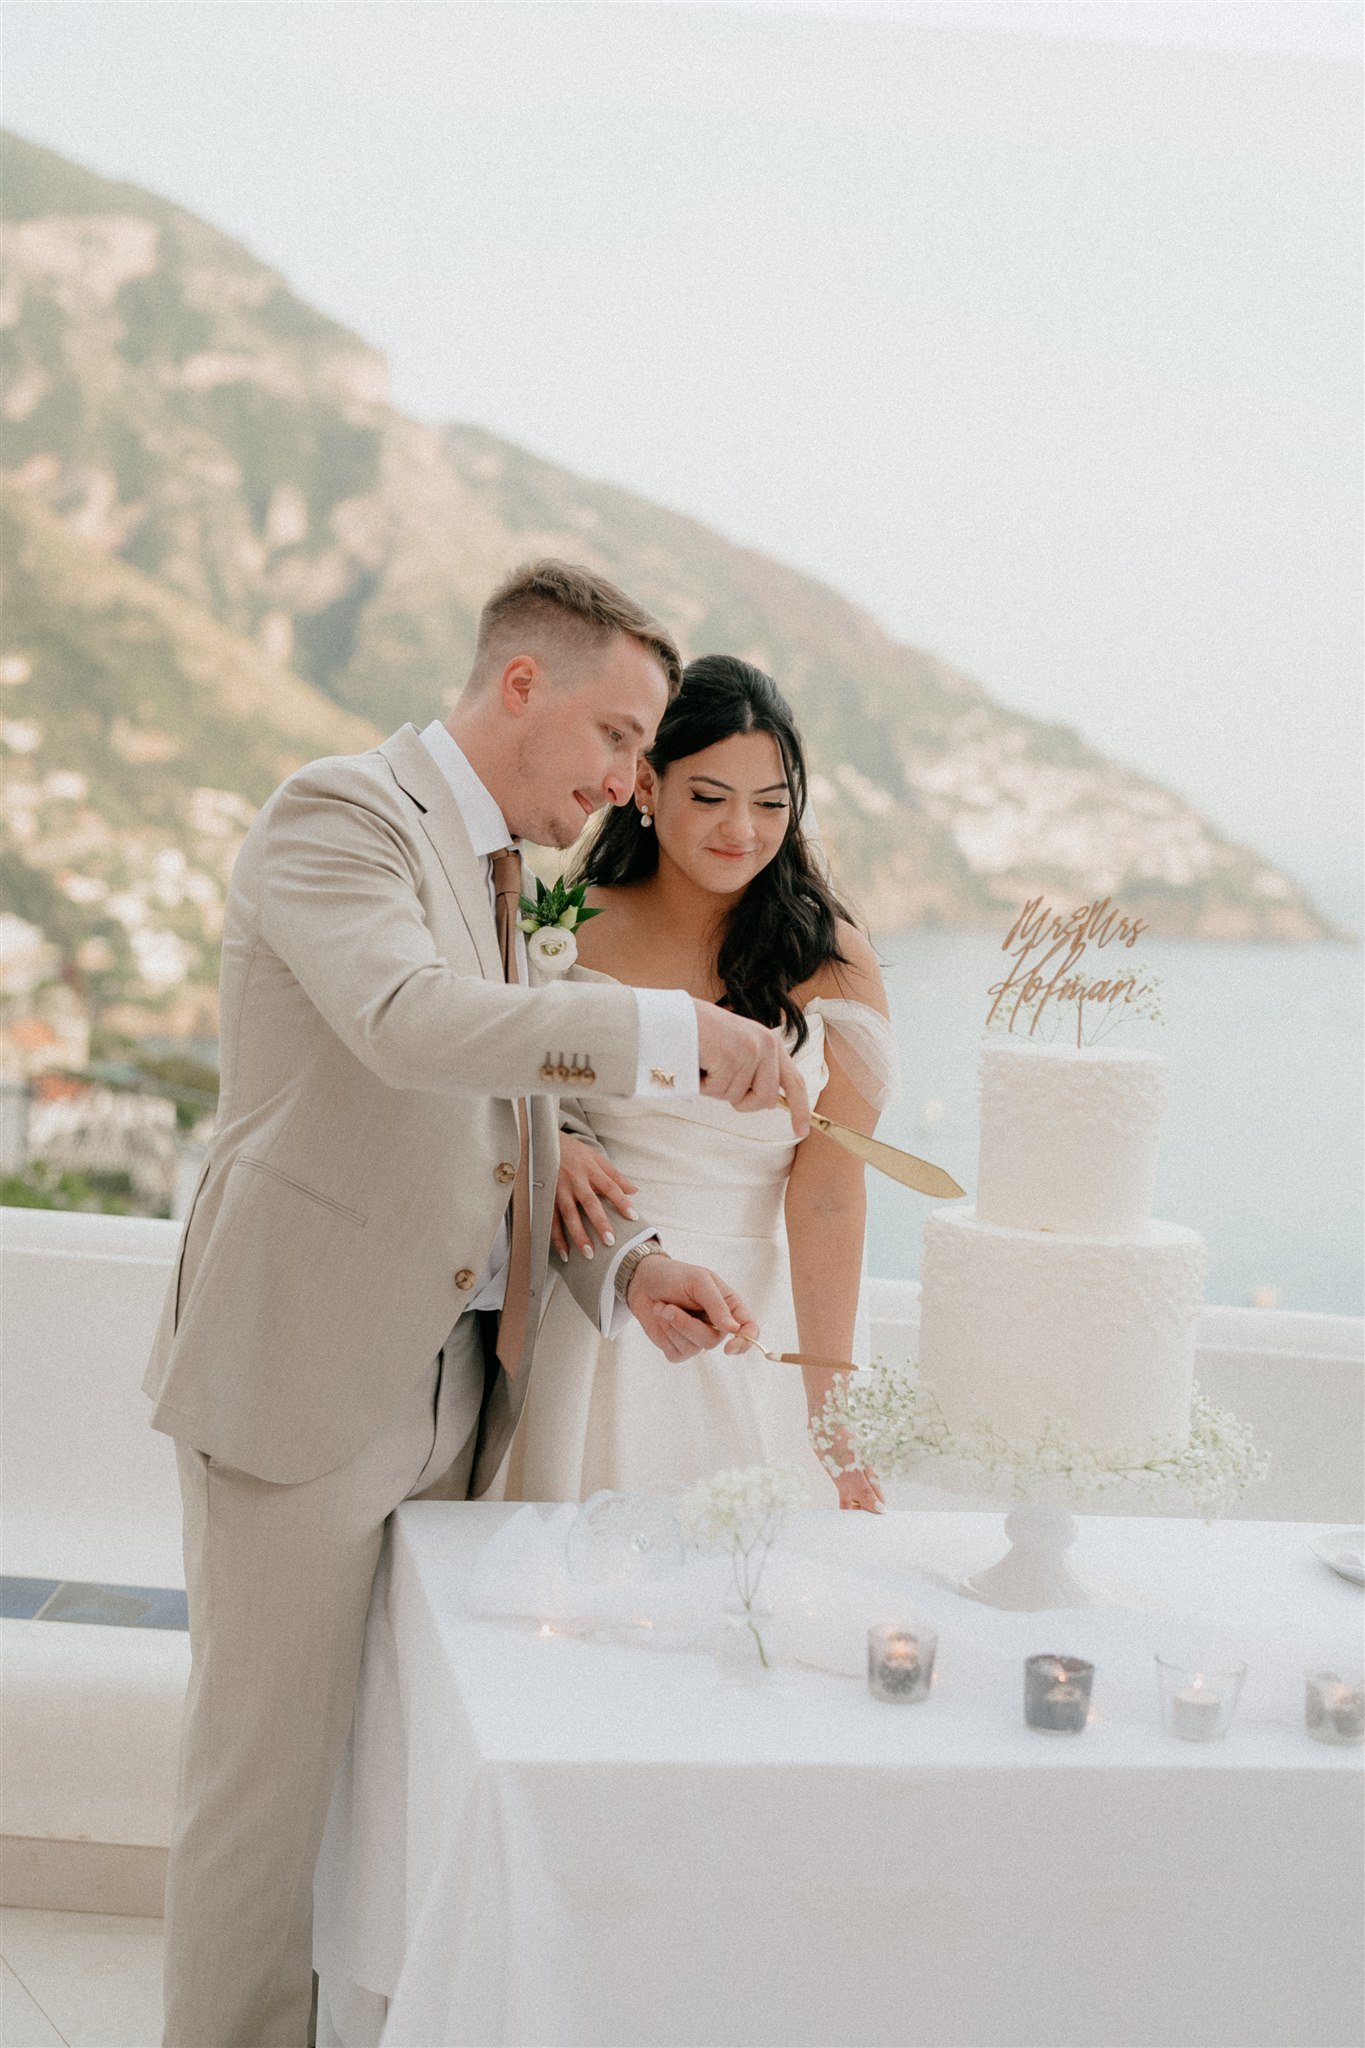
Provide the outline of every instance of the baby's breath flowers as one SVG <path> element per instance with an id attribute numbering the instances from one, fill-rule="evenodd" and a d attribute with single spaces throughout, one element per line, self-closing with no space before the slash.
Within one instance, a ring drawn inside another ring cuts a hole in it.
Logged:
<path id="1" fill-rule="evenodd" d="M 1220 1514 L 1268 1469 L 1268 1460 L 1257 1452 L 1249 1429 L 1194 1388 L 1188 1441 L 1158 1439 L 1147 1447 L 1102 1454 L 1079 1442 L 1069 1422 L 1048 1417 L 1035 1441 L 1023 1444 L 1006 1437 L 984 1418 L 962 1429 L 949 1426 L 934 1395 L 911 1370 L 880 1368 L 850 1377 L 836 1385 L 811 1431 L 822 1456 L 847 1439 L 856 1445 L 859 1462 L 886 1478 L 905 1477 L 932 1458 L 972 1467 L 972 1489 L 1020 1500 L 1038 1498 L 1054 1481 L 1071 1494 L 1098 1495 L 1121 1485 L 1179 1491 L 1206 1518 Z"/>
<path id="2" fill-rule="evenodd" d="M 762 1664 L 767 1669 L 769 1661 L 754 1608 L 762 1573 L 786 1514 L 810 1502 L 807 1485 L 799 1470 L 785 1465 L 763 1465 L 722 1470 L 692 1488 L 678 1505 L 685 1530 L 701 1546 L 730 1555 L 737 1596 Z"/>

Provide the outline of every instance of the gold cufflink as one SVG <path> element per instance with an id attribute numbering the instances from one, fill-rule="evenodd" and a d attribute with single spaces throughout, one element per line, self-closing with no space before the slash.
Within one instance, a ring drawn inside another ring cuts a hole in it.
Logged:
<path id="1" fill-rule="evenodd" d="M 655 1065 L 650 1071 L 652 1081 L 658 1086 L 670 1088 L 675 1086 L 675 1075 Z"/>

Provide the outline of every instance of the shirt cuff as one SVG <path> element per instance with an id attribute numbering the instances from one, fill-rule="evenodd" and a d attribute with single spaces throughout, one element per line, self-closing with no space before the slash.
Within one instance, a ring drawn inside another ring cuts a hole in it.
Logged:
<path id="1" fill-rule="evenodd" d="M 657 1231 L 651 1226 L 637 1232 L 616 1248 L 604 1275 L 598 1308 L 599 1331 L 602 1337 L 609 1340 L 618 1337 L 632 1318 L 626 1303 L 617 1296 L 615 1290 L 615 1279 L 618 1268 L 626 1253 L 643 1242 L 657 1237 Z"/>
<path id="2" fill-rule="evenodd" d="M 638 1008 L 639 1030 L 636 1095 L 646 1097 L 696 1097 L 700 1091 L 697 1019 L 693 999 L 682 990 L 639 988 L 633 990 Z"/>

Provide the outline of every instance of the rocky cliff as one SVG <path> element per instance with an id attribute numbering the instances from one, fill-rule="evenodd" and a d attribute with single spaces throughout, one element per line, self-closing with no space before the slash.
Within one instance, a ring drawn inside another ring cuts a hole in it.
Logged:
<path id="1" fill-rule="evenodd" d="M 893 641 L 871 618 L 816 581 L 628 493 L 569 474 L 471 425 L 419 425 L 388 404 L 381 356 L 301 300 L 247 250 L 180 208 L 11 136 L 3 138 L 0 320 L 7 341 L 3 417 L 8 576 L 0 665 L 4 870 L 10 907 L 47 934 L 74 972 L 184 1028 L 208 1012 L 223 881 L 245 822 L 274 781 L 300 759 L 367 745 L 376 733 L 449 704 L 467 668 L 479 605 L 497 576 L 532 553 L 559 552 L 601 567 L 664 617 L 690 652 L 734 650 L 770 669 L 793 699 L 811 746 L 821 827 L 846 890 L 878 931 L 929 921 L 1004 925 L 1025 896 L 1115 894 L 1164 934 L 1309 940 L 1330 930 L 1299 887 L 1248 849 L 1230 844 L 1181 799 L 1097 753 L 1074 732 L 1009 711 L 945 662 Z"/>

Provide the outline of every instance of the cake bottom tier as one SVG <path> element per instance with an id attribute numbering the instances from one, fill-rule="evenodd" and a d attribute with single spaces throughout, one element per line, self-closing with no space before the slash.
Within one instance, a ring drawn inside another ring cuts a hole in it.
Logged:
<path id="1" fill-rule="evenodd" d="M 1103 1456 L 1148 1447 L 1158 1437 L 1188 1441 L 1196 1327 L 1206 1267 L 1206 1247 L 1197 1232 L 1154 1222 L 1138 1237 L 1105 1240 L 1021 1230 L 981 1223 L 970 1208 L 931 1213 L 924 1230 L 920 1368 L 951 1426 L 962 1428 L 984 1420 L 1009 1439 L 1033 1443 L 1049 1419 L 1065 1421 L 1082 1444 Z"/>

